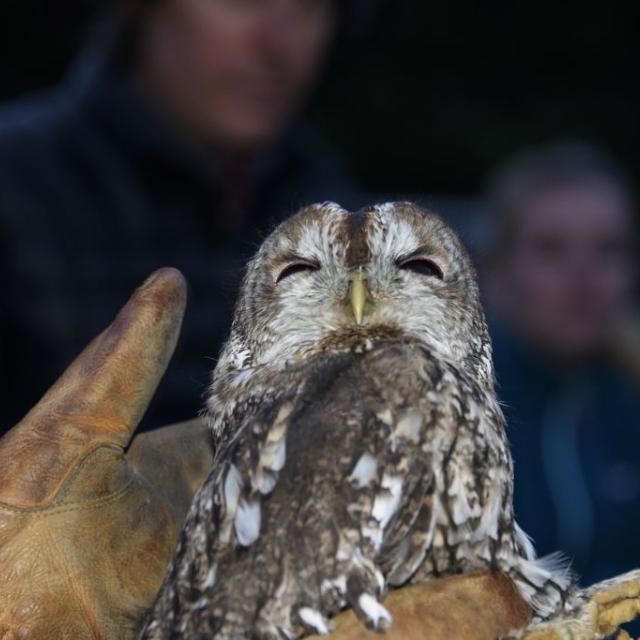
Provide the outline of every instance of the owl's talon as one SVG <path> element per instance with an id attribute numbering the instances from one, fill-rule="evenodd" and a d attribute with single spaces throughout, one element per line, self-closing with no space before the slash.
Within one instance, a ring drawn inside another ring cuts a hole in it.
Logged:
<path id="1" fill-rule="evenodd" d="M 387 632 L 392 623 L 392 617 L 385 607 L 372 595 L 367 593 L 364 593 L 360 595 L 354 608 L 359 617 L 364 623 L 366 627 L 377 632 L 382 633 Z"/>
<path id="2" fill-rule="evenodd" d="M 311 631 L 319 635 L 328 635 L 332 632 L 331 624 L 320 611 L 317 610 L 310 607 L 301 607 L 298 611 L 298 615 L 303 625 Z"/>

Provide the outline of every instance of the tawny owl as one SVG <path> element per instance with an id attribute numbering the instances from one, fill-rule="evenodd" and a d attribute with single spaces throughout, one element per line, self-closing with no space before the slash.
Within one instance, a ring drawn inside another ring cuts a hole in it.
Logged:
<path id="1" fill-rule="evenodd" d="M 385 630 L 392 620 L 378 599 L 385 590 L 410 582 L 425 582 L 442 575 L 490 569 L 508 573 L 540 619 L 562 611 L 572 594 L 572 577 L 553 559 L 536 559 L 531 544 L 515 522 L 512 505 L 512 464 L 501 410 L 496 398 L 490 344 L 472 264 L 453 231 L 440 218 L 409 203 L 381 204 L 354 214 L 328 203 L 307 208 L 279 226 L 262 245 L 246 273 L 231 332 L 214 373 L 208 406 L 217 448 L 215 466 L 195 498 L 161 590 L 142 634 L 142 638 L 297 638 L 309 633 L 328 633 L 332 615 L 349 605 L 369 628 Z"/>

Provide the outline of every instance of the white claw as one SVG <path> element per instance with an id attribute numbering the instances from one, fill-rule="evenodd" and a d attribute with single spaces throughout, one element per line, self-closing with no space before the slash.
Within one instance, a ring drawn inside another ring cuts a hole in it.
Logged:
<path id="1" fill-rule="evenodd" d="M 315 630 L 316 633 L 322 635 L 327 635 L 331 632 L 329 626 L 323 615 L 318 611 L 309 607 L 303 607 L 298 612 L 302 621 L 309 627 Z"/>
<path id="2" fill-rule="evenodd" d="M 370 621 L 372 626 L 377 630 L 387 630 L 390 626 L 392 622 L 392 617 L 383 605 L 379 603 L 375 597 L 369 594 L 366 593 L 359 595 L 358 602 L 360 608 Z"/>

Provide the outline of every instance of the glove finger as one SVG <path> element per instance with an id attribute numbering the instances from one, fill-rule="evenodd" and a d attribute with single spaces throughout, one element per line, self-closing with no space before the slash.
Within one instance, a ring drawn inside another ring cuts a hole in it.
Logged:
<path id="1" fill-rule="evenodd" d="M 186 301 L 186 284 L 182 275 L 174 269 L 163 269 L 156 272 L 137 290 L 109 327 L 90 344 L 24 419 L 0 440 L 0 502 L 18 507 L 31 507 L 45 503 L 55 495 L 74 466 L 92 450 L 101 445 L 126 446 L 144 413 L 171 358 L 178 337 Z"/>
<path id="2" fill-rule="evenodd" d="M 530 609 L 522 599 L 509 579 L 501 574 L 486 574 L 454 576 L 439 579 L 427 584 L 407 586 L 389 593 L 383 603 L 395 620 L 384 638 L 391 640 L 425 640 L 433 638 L 454 638 L 458 640 L 492 640 L 506 634 L 509 630 L 525 626 L 530 617 Z M 361 624 L 352 610 L 340 614 L 336 619 L 336 632 L 329 637 L 336 640 L 373 640 L 381 637 L 377 633 L 363 630 Z"/>

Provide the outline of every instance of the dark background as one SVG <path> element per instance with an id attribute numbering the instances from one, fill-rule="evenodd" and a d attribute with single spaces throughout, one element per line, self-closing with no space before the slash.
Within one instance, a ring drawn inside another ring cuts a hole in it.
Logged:
<path id="1" fill-rule="evenodd" d="M 339 50 L 313 103 L 312 114 L 364 186 L 375 192 L 399 194 L 419 193 L 470 196 L 481 190 L 488 171 L 507 154 L 529 144 L 557 138 L 578 137 L 603 145 L 625 164 L 636 184 L 640 174 L 637 115 L 640 111 L 637 62 L 634 47 L 639 25 L 623 2 L 494 2 L 406 0 L 390 0 L 381 4 L 368 36 Z M 57 82 L 84 38 L 91 11 L 88 0 L 3 0 L 0 6 L 1 101 Z"/>

